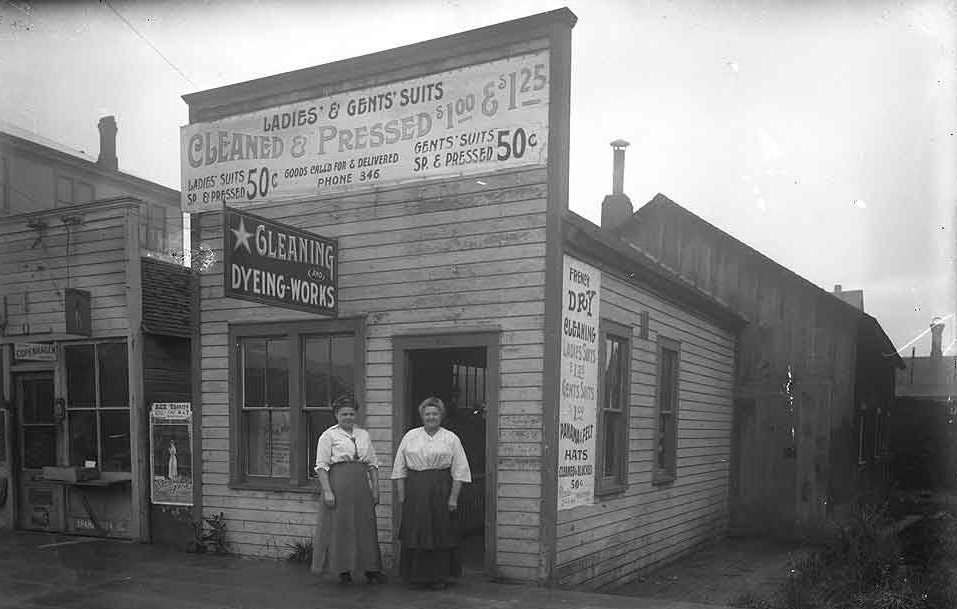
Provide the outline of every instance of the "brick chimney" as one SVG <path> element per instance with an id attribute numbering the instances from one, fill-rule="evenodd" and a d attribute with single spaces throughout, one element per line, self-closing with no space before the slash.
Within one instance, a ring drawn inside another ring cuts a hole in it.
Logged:
<path id="1" fill-rule="evenodd" d="M 623 188 L 625 148 L 630 144 L 623 140 L 616 140 L 611 143 L 613 150 L 613 178 L 612 193 L 604 198 L 601 208 L 601 229 L 613 229 L 627 221 L 634 212 L 633 206 L 628 196 L 624 194 Z"/>
<path id="2" fill-rule="evenodd" d="M 116 171 L 118 168 L 118 161 L 116 153 L 116 138 L 117 128 L 114 116 L 105 116 L 100 119 L 98 125 L 100 136 L 100 150 L 97 162 L 98 165 L 105 169 Z"/>
<path id="3" fill-rule="evenodd" d="M 944 328 L 944 324 L 938 317 L 933 319 L 930 327 L 932 338 L 931 351 L 930 356 L 933 358 L 938 358 L 942 356 L 942 336 Z"/>

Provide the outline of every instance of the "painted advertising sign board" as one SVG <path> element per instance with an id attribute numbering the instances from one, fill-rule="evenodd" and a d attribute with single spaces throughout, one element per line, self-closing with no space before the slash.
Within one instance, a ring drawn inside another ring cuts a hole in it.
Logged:
<path id="1" fill-rule="evenodd" d="M 183 211 L 190 212 L 219 209 L 224 205 L 285 200 L 433 178 L 445 178 L 519 167 L 545 165 L 548 135 L 549 56 L 545 50 L 416 78 L 265 109 L 212 122 L 190 124 L 181 128 L 181 187 Z"/>
<path id="2" fill-rule="evenodd" d="M 337 240 L 324 237 L 268 219 L 228 208 L 224 215 L 224 276 L 225 296 L 275 306 L 335 317 L 338 311 L 338 299 L 337 286 L 338 244 Z"/>
<path id="3" fill-rule="evenodd" d="M 191 441 L 192 419 L 191 402 L 183 403 L 152 403 L 150 411 L 151 499 L 153 504 L 178 505 L 193 505 L 192 445 Z"/>
<path id="4" fill-rule="evenodd" d="M 14 359 L 17 361 L 32 361 L 53 362 L 57 361 L 57 355 L 58 351 L 56 343 L 14 343 Z"/>
<path id="5" fill-rule="evenodd" d="M 596 460 L 595 440 L 598 400 L 599 344 L 599 315 L 601 274 L 599 270 L 565 254 L 563 262 L 563 310 L 562 321 L 558 459 L 558 509 L 563 510 L 593 504 Z"/>

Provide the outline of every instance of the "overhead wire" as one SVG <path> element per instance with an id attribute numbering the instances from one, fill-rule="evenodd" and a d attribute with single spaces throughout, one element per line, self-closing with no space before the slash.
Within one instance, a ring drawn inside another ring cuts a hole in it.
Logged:
<path id="1" fill-rule="evenodd" d="M 117 17 L 121 20 L 162 59 L 170 67 L 195 89 L 200 88 L 194 83 L 169 59 L 129 21 L 115 8 L 109 0 L 100 0 L 110 8 Z"/>

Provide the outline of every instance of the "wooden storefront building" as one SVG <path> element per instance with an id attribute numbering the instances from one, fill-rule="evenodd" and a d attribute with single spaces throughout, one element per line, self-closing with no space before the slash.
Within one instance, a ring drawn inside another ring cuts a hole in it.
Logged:
<path id="1" fill-rule="evenodd" d="M 189 340 L 191 333 L 191 276 L 187 267 L 171 262 L 181 252 L 183 236 L 179 192 L 117 170 L 115 141 L 116 125 L 111 116 L 100 120 L 101 152 L 97 160 L 21 133 L 0 133 L 0 390 L 0 528 L 105 536 L 147 541 L 171 533 L 190 535 L 188 509 L 183 521 L 151 503 L 148 409 L 153 402 L 185 402 L 189 400 Z M 179 456 L 181 478 L 191 482 L 188 445 Z"/>
<path id="2" fill-rule="evenodd" d="M 419 424 L 415 405 L 434 394 L 448 404 L 447 426 L 461 436 L 472 467 L 473 483 L 463 489 L 466 566 L 471 572 L 509 580 L 594 588 L 623 581 L 723 531 L 727 523 L 735 337 L 744 320 L 631 247 L 568 210 L 567 188 L 571 30 L 576 16 L 564 9 L 388 51 L 188 95 L 190 124 L 183 128 L 183 203 L 192 216 L 193 242 L 212 251 L 214 263 L 200 274 L 199 320 L 195 337 L 194 411 L 201 439 L 202 479 L 194 498 L 204 516 L 225 515 L 228 547 L 241 554 L 281 558 L 314 532 L 317 486 L 311 472 L 317 435 L 333 422 L 331 400 L 350 390 L 360 398 L 360 424 L 370 431 L 385 472 L 404 431 Z M 378 532 L 387 564 L 394 565 L 392 485 L 382 474 Z"/>

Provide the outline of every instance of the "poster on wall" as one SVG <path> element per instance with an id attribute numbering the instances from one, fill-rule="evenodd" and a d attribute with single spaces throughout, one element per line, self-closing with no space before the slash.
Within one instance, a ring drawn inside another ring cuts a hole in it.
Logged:
<path id="1" fill-rule="evenodd" d="M 220 208 L 227 204 L 255 204 L 435 178 L 446 178 L 527 166 L 545 166 L 547 156 L 549 92 L 549 56 L 545 50 L 370 88 L 355 90 L 207 122 L 186 125 L 181 128 L 181 177 L 182 209 L 188 213 Z"/>
<path id="2" fill-rule="evenodd" d="M 181 403 L 152 403 L 150 411 L 151 499 L 153 504 L 176 505 L 192 505 L 193 501 L 192 447 L 191 440 L 192 419 L 191 402 Z"/>
<path id="3" fill-rule="evenodd" d="M 564 510 L 593 504 L 596 458 L 595 439 L 598 399 L 599 311 L 601 274 L 596 268 L 565 255 L 563 262 L 563 305 L 560 365 L 558 476 L 558 510 Z"/>

